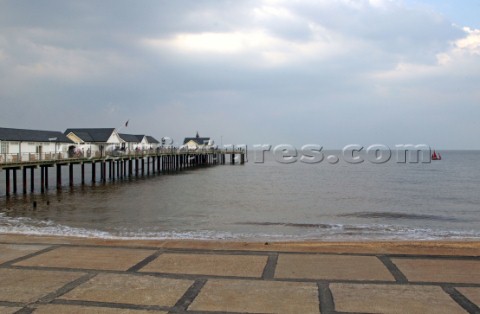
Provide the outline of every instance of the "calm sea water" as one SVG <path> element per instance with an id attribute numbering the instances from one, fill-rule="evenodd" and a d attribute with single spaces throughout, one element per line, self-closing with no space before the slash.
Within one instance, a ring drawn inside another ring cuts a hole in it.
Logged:
<path id="1" fill-rule="evenodd" d="M 480 239 L 480 152 L 466 151 L 446 151 L 442 153 L 443 160 L 424 164 L 399 164 L 393 161 L 382 164 L 363 163 L 354 165 L 341 161 L 334 165 L 325 162 L 313 165 L 300 163 L 282 164 L 269 160 L 262 164 L 253 163 L 253 158 L 245 165 L 225 165 L 184 171 L 177 174 L 160 175 L 92 186 L 65 188 L 59 193 L 53 188 L 45 195 L 36 194 L 24 196 L 0 197 L 0 232 L 86 236 L 90 237 L 171 238 L 266 240 L 302 240 L 306 239 L 333 240 L 426 239 Z M 4 172 L 0 172 L 0 193 L 4 193 Z M 56 176 L 51 172 L 49 181 L 52 186 Z M 38 204 L 35 210 L 31 205 L 34 200 Z"/>

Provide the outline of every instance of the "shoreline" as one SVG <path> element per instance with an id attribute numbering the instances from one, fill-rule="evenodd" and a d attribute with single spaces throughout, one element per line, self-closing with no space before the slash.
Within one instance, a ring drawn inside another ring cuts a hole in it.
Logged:
<path id="1" fill-rule="evenodd" d="M 331 241 L 312 240 L 298 241 L 261 241 L 203 240 L 187 239 L 189 240 L 171 239 L 160 240 L 154 239 L 111 239 L 69 236 L 52 236 L 2 233 L 0 237 L 0 243 L 7 244 L 46 244 L 96 246 L 103 246 L 137 248 L 155 248 L 197 250 L 240 251 L 269 251 L 342 254 L 342 253 L 361 254 L 383 254 L 418 255 L 480 256 L 480 240 L 447 240 L 387 240 Z"/>

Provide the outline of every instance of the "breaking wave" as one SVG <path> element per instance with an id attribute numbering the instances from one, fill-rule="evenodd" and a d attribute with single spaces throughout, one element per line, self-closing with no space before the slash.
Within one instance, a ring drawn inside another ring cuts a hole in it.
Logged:
<path id="1" fill-rule="evenodd" d="M 197 230 L 193 231 L 177 230 L 153 231 L 143 230 L 135 231 L 124 229 L 109 231 L 81 228 L 63 225 L 50 220 L 37 220 L 25 217 L 9 217 L 0 212 L 0 233 L 51 236 L 85 237 L 83 238 L 154 240 L 181 239 L 247 241 L 295 241 L 302 240 L 335 241 L 392 240 L 425 240 L 480 239 L 480 232 L 474 231 L 436 230 L 425 228 L 413 228 L 404 226 L 380 224 L 315 224 L 268 222 L 241 222 L 237 225 L 268 226 L 278 228 L 272 232 L 233 232 L 210 230 Z M 288 232 L 291 228 L 302 229 L 302 233 Z"/>

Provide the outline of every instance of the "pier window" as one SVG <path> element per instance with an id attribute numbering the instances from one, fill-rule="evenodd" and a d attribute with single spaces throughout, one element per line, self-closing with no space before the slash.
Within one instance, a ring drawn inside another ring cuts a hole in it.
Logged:
<path id="1" fill-rule="evenodd" d="M 2 154 L 6 154 L 10 153 L 8 151 L 8 144 L 9 143 L 5 142 L 2 141 L 0 145 L 0 153 Z"/>

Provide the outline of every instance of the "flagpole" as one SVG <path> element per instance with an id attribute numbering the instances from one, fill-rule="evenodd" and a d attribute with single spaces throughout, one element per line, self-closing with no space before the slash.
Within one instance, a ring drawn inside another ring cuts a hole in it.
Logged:
<path id="1" fill-rule="evenodd" d="M 121 126 L 121 127 L 117 129 L 117 133 L 119 133 L 121 129 L 125 127 L 125 128 L 128 127 L 129 119 L 125 122 L 124 126 Z"/>

